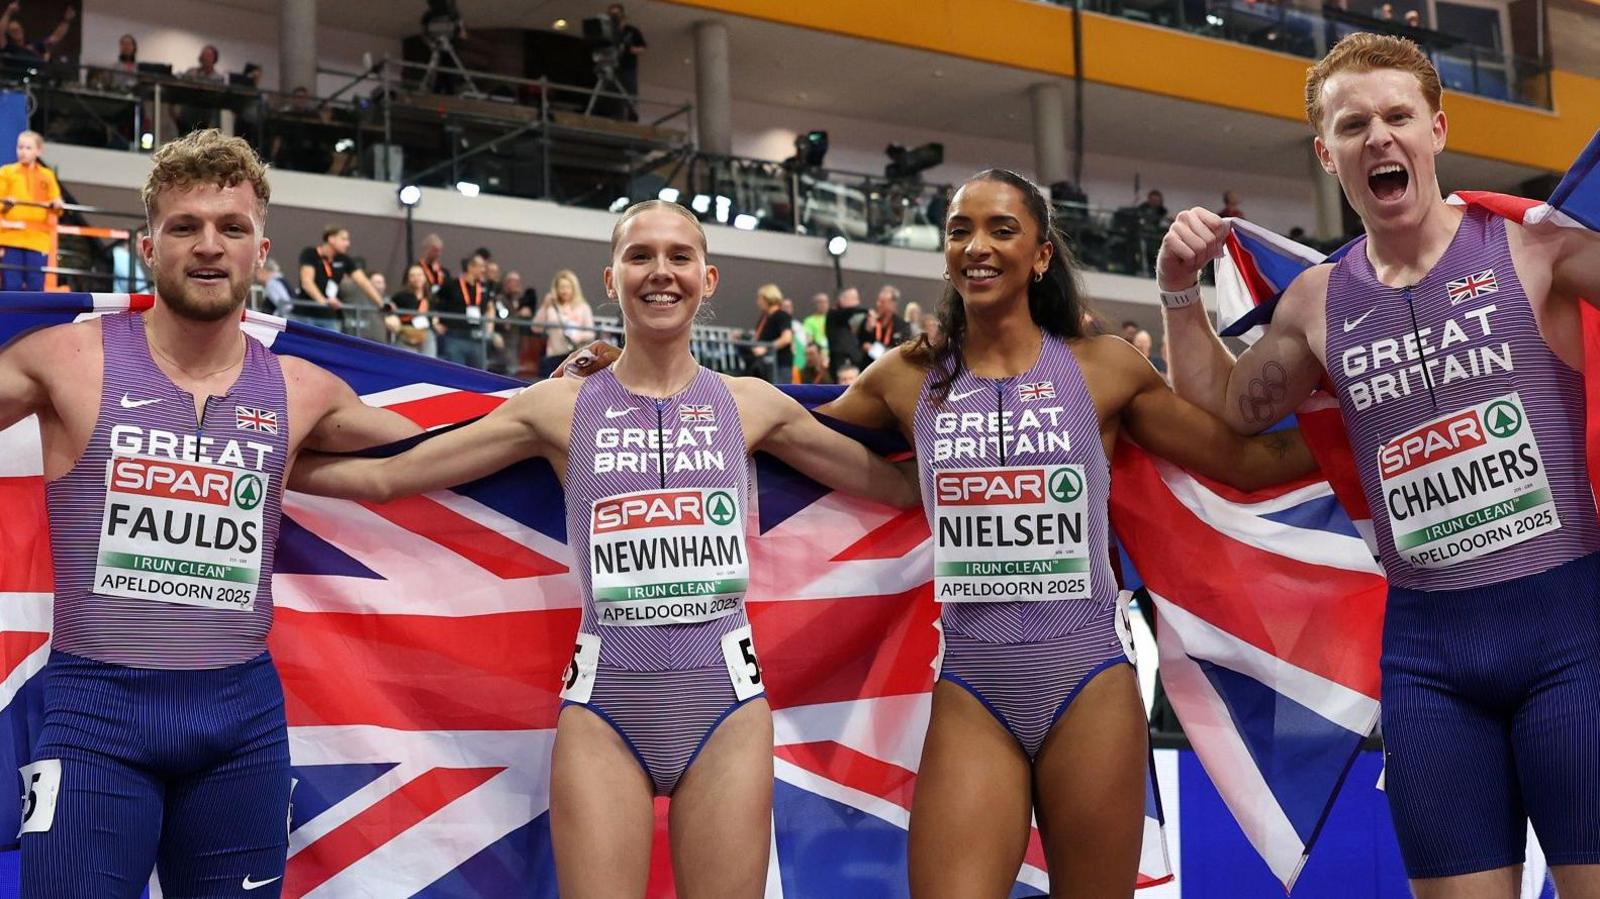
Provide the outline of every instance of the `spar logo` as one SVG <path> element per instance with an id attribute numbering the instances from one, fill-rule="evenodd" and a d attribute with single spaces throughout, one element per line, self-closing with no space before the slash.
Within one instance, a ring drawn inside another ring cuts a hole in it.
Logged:
<path id="1" fill-rule="evenodd" d="M 707 516 L 712 523 L 719 526 L 725 526 L 731 524 L 737 516 L 737 508 L 730 493 L 719 491 L 708 495 L 706 503 L 707 508 L 706 512 Z"/>
<path id="2" fill-rule="evenodd" d="M 1502 439 L 1509 438 L 1521 429 L 1524 420 L 1521 410 L 1513 403 L 1500 399 L 1489 405 L 1484 412 L 1484 425 L 1488 432 L 1494 436 Z"/>
<path id="3" fill-rule="evenodd" d="M 935 474 L 935 489 L 938 504 L 951 506 L 974 505 L 1000 505 L 1042 503 L 1045 499 L 1046 481 L 1045 470 L 1041 468 L 1032 469 L 940 471 Z"/>
<path id="4" fill-rule="evenodd" d="M 1436 421 L 1392 440 L 1380 449 L 1378 460 L 1382 477 L 1392 477 L 1481 446 L 1487 442 L 1482 421 L 1474 409 Z M 1489 432 L 1502 437 L 1501 429 L 1508 427 L 1507 411 L 1515 421 L 1508 434 L 1521 427 L 1521 416 L 1514 405 L 1504 401 L 1497 401 L 1486 410 L 1485 416 L 1491 423 Z"/>
<path id="5" fill-rule="evenodd" d="M 234 480 L 230 472 L 220 469 L 162 460 L 133 457 L 114 457 L 111 463 L 109 488 L 115 492 L 229 507 L 234 500 Z M 240 501 L 241 508 L 252 509 L 260 502 L 262 492 L 259 478 L 250 475 L 256 482 L 253 491 L 254 501 L 247 506 Z"/>
<path id="6" fill-rule="evenodd" d="M 592 530 L 596 534 L 647 528 L 699 525 L 704 524 L 707 503 L 699 491 L 658 491 L 596 501 L 593 511 Z M 727 505 L 732 506 L 731 497 L 721 492 L 712 494 L 713 501 L 720 496 Z"/>
<path id="7" fill-rule="evenodd" d="M 258 475 L 246 474 L 236 480 L 233 490 L 233 498 L 239 508 L 246 511 L 254 510 L 261 503 L 264 494 L 262 480 Z"/>
<path id="8" fill-rule="evenodd" d="M 1082 494 L 1084 487 L 1082 475 L 1075 469 L 1064 467 L 1056 470 L 1049 478 L 1049 490 L 1052 498 L 1059 502 L 1068 503 L 1076 501 Z"/>

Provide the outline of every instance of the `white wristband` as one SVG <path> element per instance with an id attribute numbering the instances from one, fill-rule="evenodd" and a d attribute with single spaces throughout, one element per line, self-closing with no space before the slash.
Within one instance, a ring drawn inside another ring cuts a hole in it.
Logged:
<path id="1" fill-rule="evenodd" d="M 1186 289 L 1178 292 L 1160 291 L 1160 299 L 1163 306 L 1170 310 L 1184 307 L 1200 301 L 1201 295 L 1198 285 L 1193 285 Z"/>

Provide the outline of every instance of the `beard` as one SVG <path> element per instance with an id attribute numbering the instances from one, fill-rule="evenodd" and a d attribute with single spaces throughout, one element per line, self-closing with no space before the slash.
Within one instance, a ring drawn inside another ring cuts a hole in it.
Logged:
<path id="1" fill-rule="evenodd" d="M 230 280 L 228 284 L 228 295 L 224 298 L 199 296 L 182 272 L 173 277 L 157 273 L 155 284 L 157 296 L 179 317 L 201 322 L 212 322 L 238 315 L 248 295 L 249 283 L 237 284 Z"/>

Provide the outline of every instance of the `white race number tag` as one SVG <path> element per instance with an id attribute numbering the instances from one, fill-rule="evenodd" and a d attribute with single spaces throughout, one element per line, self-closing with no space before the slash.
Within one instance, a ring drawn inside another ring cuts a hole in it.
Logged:
<path id="1" fill-rule="evenodd" d="M 484 317 L 480 306 L 466 306 L 465 313 L 466 317 L 469 322 L 478 322 Z"/>
<path id="2" fill-rule="evenodd" d="M 48 831 L 52 826 L 60 789 L 61 771 L 61 759 L 45 759 L 20 768 L 24 790 L 22 801 L 20 834 Z"/>
<path id="3" fill-rule="evenodd" d="M 578 633 L 576 636 L 574 653 L 562 677 L 561 699 L 578 703 L 588 703 L 594 686 L 602 638 L 593 634 Z"/>
<path id="4" fill-rule="evenodd" d="M 183 462 L 146 456 L 118 455 L 110 459 L 93 591 L 103 595 L 154 600 L 231 611 L 251 611 L 258 588 L 263 550 L 263 514 L 269 487 L 267 474 L 209 463 Z"/>
<path id="5" fill-rule="evenodd" d="M 935 599 L 942 602 L 984 602 L 1082 598 L 1091 596 L 1087 486 L 1082 465 L 1038 465 L 958 470 L 944 469 L 934 471 L 935 531 Z"/>
<path id="6" fill-rule="evenodd" d="M 1514 392 L 1445 416 L 1389 440 L 1380 448 L 1377 461 L 1382 492 L 1396 550 L 1409 564 L 1422 569 L 1442 569 L 1510 547 L 1561 527 L 1540 450 L 1519 394 Z"/>
<path id="7" fill-rule="evenodd" d="M 640 626 L 705 622 L 733 614 L 739 609 L 748 581 L 749 568 L 745 542 L 746 523 L 737 490 L 719 487 L 637 492 L 598 500 L 592 507 L 590 555 L 592 593 L 601 625 Z"/>
<path id="8" fill-rule="evenodd" d="M 762 672 L 754 649 L 751 627 L 746 625 L 728 633 L 722 638 L 721 645 L 737 699 L 742 701 L 765 693 Z"/>

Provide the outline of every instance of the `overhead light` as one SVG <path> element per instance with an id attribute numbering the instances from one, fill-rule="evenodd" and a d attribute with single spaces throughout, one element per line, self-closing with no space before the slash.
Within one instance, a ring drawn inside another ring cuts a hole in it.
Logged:
<path id="1" fill-rule="evenodd" d="M 710 211 L 712 200 L 709 195 L 701 194 L 696 194 L 691 201 L 690 206 L 697 214 L 704 215 Z"/>
<path id="2" fill-rule="evenodd" d="M 469 197 L 477 197 L 480 193 L 480 187 L 477 183 L 465 181 L 460 181 L 455 184 L 457 190 L 464 196 Z"/>
<path id="3" fill-rule="evenodd" d="M 417 206 L 420 202 L 421 198 L 421 188 L 414 184 L 406 184 L 399 188 L 397 194 L 399 203 L 402 207 L 409 208 Z"/>
<path id="4" fill-rule="evenodd" d="M 631 203 L 630 198 L 626 196 L 620 196 L 612 201 L 608 208 L 611 213 L 619 213 L 626 209 Z"/>
<path id="5" fill-rule="evenodd" d="M 757 228 L 759 221 L 757 217 L 749 214 L 742 213 L 734 217 L 732 224 L 734 228 L 741 230 L 754 230 Z"/>
<path id="6" fill-rule="evenodd" d="M 140 145 L 142 150 L 151 150 L 154 145 L 154 135 L 150 132 L 143 132 L 140 137 Z"/>
<path id="7" fill-rule="evenodd" d="M 673 203 L 677 202 L 680 196 L 680 192 L 677 188 L 671 187 L 663 187 L 658 193 L 658 199 L 666 202 Z"/>
<path id="8" fill-rule="evenodd" d="M 1215 27 L 1222 27 L 1225 23 L 1221 17 L 1214 14 L 1210 14 L 1208 13 L 1205 18 L 1208 25 Z"/>
<path id="9" fill-rule="evenodd" d="M 563 30 L 567 28 L 569 24 L 568 20 L 564 18 L 556 18 L 552 24 L 554 29 L 559 30 Z"/>
<path id="10" fill-rule="evenodd" d="M 720 223 L 726 224 L 729 220 L 731 214 L 732 202 L 730 198 L 718 195 L 715 199 L 715 219 Z"/>
<path id="11" fill-rule="evenodd" d="M 849 244 L 847 239 L 842 235 L 834 235 L 827 243 L 826 248 L 828 253 L 835 258 L 842 257 L 847 251 Z"/>
<path id="12" fill-rule="evenodd" d="M 352 152 L 355 147 L 355 143 L 353 139 L 348 138 L 344 138 L 337 141 L 334 148 L 336 153 L 343 154 Z"/>

